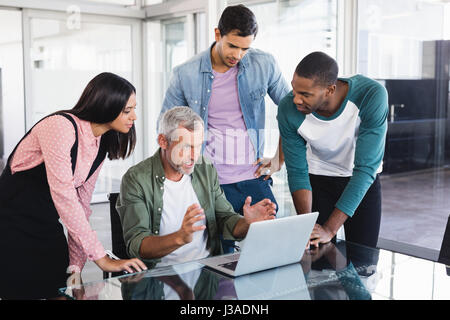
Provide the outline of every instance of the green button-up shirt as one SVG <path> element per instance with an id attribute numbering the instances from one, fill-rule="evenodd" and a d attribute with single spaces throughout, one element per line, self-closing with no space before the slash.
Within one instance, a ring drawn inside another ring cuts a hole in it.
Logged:
<path id="1" fill-rule="evenodd" d="M 145 259 L 140 256 L 140 246 L 145 237 L 159 235 L 160 225 L 163 207 L 163 199 L 165 175 L 161 160 L 159 149 L 153 156 L 130 168 L 121 180 L 120 195 L 117 200 L 116 207 L 119 213 L 123 229 L 123 235 L 129 257 L 139 257 L 152 269 L 161 259 Z M 206 217 L 206 223 L 208 234 L 207 247 L 212 255 L 218 255 L 223 253 L 219 235 L 223 235 L 224 239 L 239 240 L 233 237 L 232 232 L 238 220 L 242 218 L 239 214 L 235 213 L 232 206 L 227 200 L 219 183 L 217 173 L 211 162 L 200 156 L 191 175 L 192 186 Z"/>

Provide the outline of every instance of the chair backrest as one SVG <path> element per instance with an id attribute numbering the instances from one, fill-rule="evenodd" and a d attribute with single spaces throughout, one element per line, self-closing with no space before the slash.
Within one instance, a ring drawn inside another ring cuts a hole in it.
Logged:
<path id="1" fill-rule="evenodd" d="M 126 246 L 123 237 L 123 231 L 121 221 L 118 213 L 115 206 L 119 193 L 111 193 L 108 195 L 110 206 L 110 219 L 111 225 L 112 247 L 112 251 L 115 255 L 121 259 L 129 259 L 126 250 Z"/>
<path id="2" fill-rule="evenodd" d="M 438 262 L 445 264 L 450 267 L 450 215 L 448 218 L 447 224 L 442 243 L 438 260 Z"/>

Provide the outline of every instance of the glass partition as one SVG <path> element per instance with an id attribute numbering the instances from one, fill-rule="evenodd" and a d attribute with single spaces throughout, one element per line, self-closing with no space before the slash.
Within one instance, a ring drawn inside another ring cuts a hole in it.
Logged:
<path id="1" fill-rule="evenodd" d="M 175 18 L 159 20 L 151 20 L 146 22 L 146 28 L 148 48 L 147 47 L 148 83 L 147 91 L 148 95 L 148 115 L 147 120 L 149 124 L 149 128 L 147 136 L 148 156 L 152 155 L 158 147 L 156 140 L 157 136 L 156 131 L 156 124 L 161 109 L 164 96 L 169 83 L 173 68 L 183 63 L 196 54 L 206 49 L 209 45 L 206 41 L 206 14 L 203 12 L 199 12 Z"/>
<path id="2" fill-rule="evenodd" d="M 434 250 L 439 250 L 449 212 L 450 170 L 449 100 L 450 96 L 449 86 L 450 42 L 450 4 L 446 1 L 400 0 L 396 1 L 360 0 L 358 12 L 359 18 L 358 41 L 358 72 L 378 80 L 385 85 L 389 95 L 389 110 L 388 129 L 382 178 L 383 206 L 380 240 L 386 240 L 406 243 Z"/>
<path id="3" fill-rule="evenodd" d="M 31 15 L 29 22 L 30 36 L 30 69 L 30 86 L 28 91 L 27 110 L 27 127 L 29 128 L 44 116 L 55 111 L 72 108 L 76 103 L 86 85 L 93 77 L 102 72 L 110 72 L 120 75 L 139 87 L 135 80 L 133 69 L 135 63 L 133 53 L 132 24 L 121 21 L 114 23 L 114 19 L 110 22 L 96 21 L 96 19 L 88 19 L 84 14 L 76 24 L 66 19 L 65 15 L 57 16 L 37 13 Z M 135 150 L 134 155 L 126 160 L 105 161 L 94 192 L 93 201 L 106 201 L 106 193 L 119 190 L 121 177 L 139 156 Z M 137 108 L 138 120 L 136 125 L 138 130 L 142 109 L 138 92 L 138 103 Z M 140 139 L 138 131 L 138 143 Z"/>
<path id="4" fill-rule="evenodd" d="M 256 17 L 259 29 L 252 47 L 254 47 L 270 53 L 274 56 L 289 86 L 296 67 L 303 57 L 314 51 L 323 51 L 335 58 L 337 54 L 337 0 L 317 0 L 315 1 L 273 1 L 256 4 L 249 2 L 247 6 L 252 10 Z M 265 144 L 264 157 L 273 157 L 278 147 L 279 137 L 278 125 L 276 120 L 277 108 L 267 94 L 266 99 L 266 117 Z M 278 216 L 290 215 L 295 213 L 287 183 L 287 176 L 285 166 L 281 171 L 273 175 L 275 195 L 280 206 Z"/>
<path id="5" fill-rule="evenodd" d="M 186 33 L 186 18 L 181 18 L 179 19 L 163 21 L 163 28 L 164 62 L 165 69 L 164 71 L 165 77 L 165 86 L 167 89 L 170 79 L 171 72 L 174 67 L 188 60 L 188 47 Z"/>

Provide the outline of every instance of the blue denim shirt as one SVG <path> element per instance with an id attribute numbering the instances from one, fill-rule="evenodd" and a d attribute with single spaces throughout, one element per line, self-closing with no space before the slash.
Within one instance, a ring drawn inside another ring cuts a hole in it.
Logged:
<path id="1" fill-rule="evenodd" d="M 264 148 L 265 108 L 265 97 L 267 93 L 277 106 L 281 100 L 290 90 L 273 56 L 258 49 L 250 48 L 238 65 L 239 70 L 237 77 L 239 99 L 244 119 L 250 139 L 255 149 L 256 157 L 262 157 Z M 211 56 L 211 50 L 215 43 L 213 43 L 209 49 L 195 56 L 186 62 L 174 68 L 168 89 L 167 89 L 160 115 L 169 109 L 176 106 L 189 106 L 200 115 L 205 123 L 205 132 L 208 127 L 208 108 L 214 76 L 212 71 Z"/>

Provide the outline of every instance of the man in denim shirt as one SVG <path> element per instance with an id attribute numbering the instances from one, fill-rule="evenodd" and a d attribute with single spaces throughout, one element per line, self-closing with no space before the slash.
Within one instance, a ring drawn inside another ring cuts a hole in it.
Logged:
<path id="1" fill-rule="evenodd" d="M 266 198 L 276 203 L 271 188 L 272 180 L 270 176 L 281 168 L 284 158 L 280 144 L 273 159 L 262 159 L 264 147 L 265 109 L 264 98 L 267 92 L 276 106 L 289 91 L 289 87 L 272 55 L 250 47 L 257 33 L 258 28 L 254 14 L 243 5 L 228 6 L 222 14 L 218 26 L 215 30 L 215 41 L 209 49 L 175 68 L 163 102 L 162 113 L 175 106 L 189 106 L 201 116 L 205 124 L 206 142 L 203 149 L 204 155 L 212 161 L 217 170 L 220 183 L 228 200 L 232 204 L 235 211 L 241 214 L 246 197 L 251 194 L 254 203 Z M 224 252 L 233 252 L 233 242 L 224 242 Z"/>

